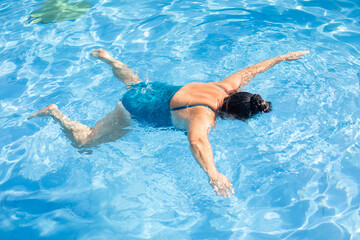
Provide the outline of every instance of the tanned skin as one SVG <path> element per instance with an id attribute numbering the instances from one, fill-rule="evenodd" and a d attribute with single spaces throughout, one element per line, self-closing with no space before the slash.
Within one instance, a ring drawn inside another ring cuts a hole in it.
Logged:
<path id="1" fill-rule="evenodd" d="M 224 99 L 231 93 L 236 91 L 251 81 L 256 75 L 265 71 L 277 64 L 283 61 L 291 61 L 299 59 L 309 51 L 299 51 L 297 52 L 292 52 L 272 58 L 243 69 L 220 81 L 207 83 L 191 83 L 184 86 L 173 96 L 170 102 L 170 108 L 173 108 L 186 105 L 203 104 L 212 108 L 215 112 L 204 106 L 200 106 L 188 108 L 171 112 L 173 125 L 178 128 L 187 130 L 188 134 L 188 139 L 192 153 L 197 161 L 209 178 L 209 182 L 217 194 L 226 197 L 230 197 L 230 192 L 234 195 L 234 191 L 230 182 L 227 177 L 218 172 L 214 162 L 212 149 L 209 142 L 208 135 L 211 127 L 215 125 L 216 112 L 218 112 L 222 106 Z M 114 110 L 101 119 L 91 128 L 79 122 L 70 119 L 58 109 L 57 105 L 52 104 L 36 113 L 32 114 L 29 118 L 45 116 L 50 116 L 62 126 L 65 133 L 73 142 L 76 147 L 84 147 L 95 146 L 101 143 L 114 141 L 121 137 L 128 131 L 131 124 L 131 115 L 124 107 L 120 101 Z M 112 68 L 114 75 L 128 86 L 141 82 L 138 76 L 125 64 L 114 58 L 106 51 L 102 49 L 97 49 L 91 53 L 92 56 L 105 62 Z M 222 89 L 214 84 L 220 85 Z"/>

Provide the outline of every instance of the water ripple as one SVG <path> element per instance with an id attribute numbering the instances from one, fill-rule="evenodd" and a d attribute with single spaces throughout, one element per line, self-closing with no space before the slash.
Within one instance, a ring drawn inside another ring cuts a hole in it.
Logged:
<path id="1" fill-rule="evenodd" d="M 283 0 L 201 1 L 92 1 L 94 7 L 80 19 L 52 24 L 31 24 L 25 20 L 38 1 L 29 1 L 0 3 L 0 65 L 1 69 L 0 112 L 0 205 L 0 234 L 5 239 L 43 238 L 52 239 L 245 239 L 314 239 L 335 240 L 358 239 L 360 219 L 358 212 L 360 202 L 359 185 L 360 127 L 359 94 L 360 46 L 359 3 L 351 0 L 331 1 L 287 1 Z M 89 52 L 100 47 L 105 48 L 139 72 L 140 78 L 180 85 L 195 81 L 217 81 L 246 66 L 289 51 L 308 49 L 311 53 L 299 62 L 283 63 L 260 75 L 243 90 L 259 93 L 273 103 L 274 111 L 245 122 L 218 120 L 215 132 L 210 134 L 217 168 L 233 182 L 236 193 L 231 199 L 221 199 L 213 193 L 204 174 L 189 152 L 186 137 L 183 132 L 145 128 L 135 124 L 131 132 L 122 139 L 82 152 L 72 146 L 59 125 L 49 118 L 26 120 L 27 115 L 51 103 L 55 103 L 71 118 L 92 125 L 112 109 L 125 90 L 106 65 L 89 57 Z"/>

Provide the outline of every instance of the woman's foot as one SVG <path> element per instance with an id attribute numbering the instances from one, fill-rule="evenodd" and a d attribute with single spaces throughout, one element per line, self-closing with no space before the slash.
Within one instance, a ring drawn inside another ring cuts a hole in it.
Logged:
<path id="1" fill-rule="evenodd" d="M 105 50 L 101 49 L 97 49 L 95 50 L 91 53 L 91 57 L 92 55 L 93 57 L 103 61 L 107 63 L 113 62 L 117 61 Z"/>
<path id="2" fill-rule="evenodd" d="M 50 105 L 36 113 L 31 114 L 28 118 L 29 119 L 36 117 L 48 116 L 51 115 L 51 114 L 53 110 L 57 110 L 58 108 L 56 104 L 52 104 Z"/>
<path id="3" fill-rule="evenodd" d="M 93 57 L 103 61 L 111 66 L 114 74 L 117 78 L 123 82 L 128 85 L 137 83 L 141 82 L 141 81 L 136 73 L 134 74 L 130 68 L 127 67 L 129 66 L 125 64 L 118 60 L 113 58 L 108 52 L 102 49 L 95 49 L 91 54 Z"/>

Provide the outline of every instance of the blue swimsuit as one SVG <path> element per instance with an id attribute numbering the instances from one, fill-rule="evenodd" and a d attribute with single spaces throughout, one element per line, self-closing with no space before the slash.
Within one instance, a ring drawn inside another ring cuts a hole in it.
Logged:
<path id="1" fill-rule="evenodd" d="M 135 85 L 131 86 L 131 89 L 125 93 L 122 99 L 122 102 L 125 108 L 129 111 L 133 118 L 134 118 L 140 122 L 150 124 L 156 127 L 165 127 L 172 126 L 171 114 L 170 111 L 174 111 L 183 109 L 191 107 L 202 106 L 206 107 L 210 109 L 215 113 L 215 112 L 210 106 L 201 104 L 187 105 L 170 109 L 170 101 L 173 96 L 182 86 L 172 86 L 165 83 L 156 82 L 150 83 L 146 83 L 142 82 Z M 222 89 L 226 92 L 224 88 L 220 86 L 215 84 L 217 86 Z"/>
<path id="2" fill-rule="evenodd" d="M 140 122 L 150 124 L 156 127 L 165 127 L 173 125 L 171 120 L 170 107 L 170 101 L 172 97 L 182 86 L 172 86 L 165 83 L 156 82 L 148 83 L 141 82 L 135 85 L 133 85 L 131 89 L 125 93 L 122 99 L 122 102 L 125 108 L 129 111 L 133 118 L 134 118 Z"/>

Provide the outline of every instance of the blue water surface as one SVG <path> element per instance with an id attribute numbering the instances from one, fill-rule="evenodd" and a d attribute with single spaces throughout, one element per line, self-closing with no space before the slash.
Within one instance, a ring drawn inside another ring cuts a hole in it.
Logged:
<path id="1" fill-rule="evenodd" d="M 292 239 L 337 240 L 360 240 L 360 103 L 359 90 L 360 68 L 360 2 L 356 0 L 203 0 L 198 1 L 178 0 L 88 0 L 95 5 L 78 20 L 46 24 L 30 24 L 27 20 L 29 14 L 38 8 L 39 0 L 10 0 L 0 2 L 0 239 L 233 239 L 256 240 Z M 128 134 L 119 140 L 81 151 L 73 146 L 58 124 L 48 117 L 26 120 L 30 114 L 52 103 L 71 118 L 91 126 L 113 108 L 125 91 L 124 85 L 114 77 L 108 65 L 90 57 L 89 52 L 101 47 L 139 72 L 140 78 L 177 85 L 183 85 L 195 81 L 204 82 L 220 80 L 240 69 L 272 57 L 292 51 L 309 50 L 310 54 L 298 61 L 284 62 L 257 76 L 244 90 L 259 93 L 273 104 L 273 111 L 245 122 L 218 119 L 215 131 L 209 134 L 217 167 L 232 183 L 236 193 L 229 200 L 216 196 L 208 182 L 207 177 L 190 153 L 185 132 L 141 126 L 135 122 Z"/>

